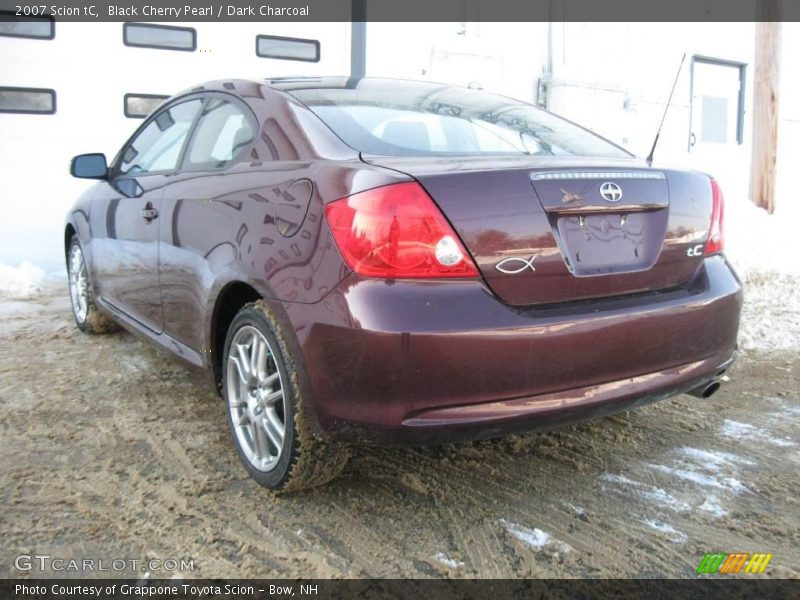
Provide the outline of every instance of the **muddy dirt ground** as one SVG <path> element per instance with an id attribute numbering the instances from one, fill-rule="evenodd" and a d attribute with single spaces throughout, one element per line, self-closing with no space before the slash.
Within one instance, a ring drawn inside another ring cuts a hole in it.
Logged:
<path id="1" fill-rule="evenodd" d="M 33 300 L 0 299 L 0 486 L 2 542 L 0 549 L 0 576 L 22 576 L 13 566 L 16 555 L 39 553 L 62 558 L 193 559 L 194 571 L 152 575 L 194 577 L 530 577 L 692 577 L 705 551 L 773 553 L 767 576 L 800 578 L 800 353 L 744 354 L 731 373 L 731 383 L 709 401 L 682 396 L 628 413 L 560 430 L 472 444 L 420 449 L 359 449 L 342 477 L 324 488 L 276 498 L 248 479 L 229 440 L 222 401 L 186 369 L 124 332 L 99 337 L 80 334 L 72 322 L 65 286 L 51 285 Z"/>

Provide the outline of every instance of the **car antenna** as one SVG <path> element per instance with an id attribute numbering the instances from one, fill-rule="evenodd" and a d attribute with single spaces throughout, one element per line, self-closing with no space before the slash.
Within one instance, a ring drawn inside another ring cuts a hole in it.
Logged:
<path id="1" fill-rule="evenodd" d="M 653 158 L 656 147 L 659 140 L 660 133 L 664 123 L 679 77 L 683 65 L 686 57 L 686 53 L 684 53 L 681 60 L 666 106 L 652 146 L 650 152 L 647 157 L 646 160 L 648 166 L 652 166 Z"/>

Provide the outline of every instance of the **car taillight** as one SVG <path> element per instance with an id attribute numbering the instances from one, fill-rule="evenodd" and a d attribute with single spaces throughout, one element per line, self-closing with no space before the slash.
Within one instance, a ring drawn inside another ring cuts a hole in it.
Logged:
<path id="1" fill-rule="evenodd" d="M 724 250 L 724 236 L 723 221 L 724 201 L 722 192 L 718 183 L 712 177 L 711 181 L 713 202 L 712 209 L 712 215 L 709 236 L 704 253 L 706 256 L 720 253 Z"/>
<path id="2" fill-rule="evenodd" d="M 346 263 L 354 272 L 367 277 L 392 278 L 478 278 L 478 270 L 449 224 L 423 188 L 417 182 L 405 182 L 372 189 L 329 203 L 325 208 L 326 217 L 336 243 Z"/>

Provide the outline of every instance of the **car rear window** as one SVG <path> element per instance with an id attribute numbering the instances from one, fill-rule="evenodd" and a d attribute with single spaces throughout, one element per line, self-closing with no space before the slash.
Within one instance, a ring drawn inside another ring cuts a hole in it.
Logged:
<path id="1" fill-rule="evenodd" d="M 631 157 L 626 151 L 589 131 L 547 112 L 522 102 L 481 91 L 429 83 L 388 80 L 362 79 L 355 86 L 296 89 L 289 92 L 307 106 L 347 144 L 365 154 L 390 156 L 460 154 L 570 155 L 608 157 Z"/>

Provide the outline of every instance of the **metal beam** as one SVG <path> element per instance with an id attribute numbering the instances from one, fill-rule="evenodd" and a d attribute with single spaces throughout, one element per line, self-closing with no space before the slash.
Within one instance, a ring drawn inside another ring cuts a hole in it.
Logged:
<path id="1" fill-rule="evenodd" d="M 351 77 L 362 77 L 366 75 L 366 0 L 352 0 L 351 35 L 351 66 L 350 73 Z"/>

